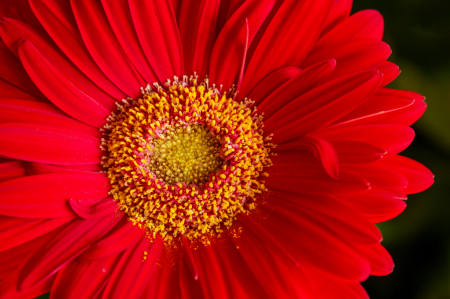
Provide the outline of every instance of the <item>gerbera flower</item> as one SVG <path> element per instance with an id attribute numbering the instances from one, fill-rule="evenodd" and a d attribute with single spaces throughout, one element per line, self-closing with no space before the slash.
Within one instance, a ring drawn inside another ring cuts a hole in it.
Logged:
<path id="1" fill-rule="evenodd" d="M 423 165 L 397 154 L 410 144 L 415 133 L 409 127 L 425 111 L 424 97 L 413 92 L 383 88 L 399 74 L 398 66 L 386 61 L 392 50 L 382 41 L 383 19 L 377 11 L 366 10 L 350 16 L 351 0 L 249 0 L 245 1 L 191 0 L 66 0 L 1 1 L 0 128 L 0 240 L 0 293 L 2 298 L 31 298 L 50 291 L 53 298 L 367 298 L 359 283 L 371 275 L 385 275 L 392 271 L 393 261 L 380 243 L 381 235 L 374 223 L 389 220 L 404 210 L 406 195 L 424 190 L 432 184 L 432 175 Z"/>

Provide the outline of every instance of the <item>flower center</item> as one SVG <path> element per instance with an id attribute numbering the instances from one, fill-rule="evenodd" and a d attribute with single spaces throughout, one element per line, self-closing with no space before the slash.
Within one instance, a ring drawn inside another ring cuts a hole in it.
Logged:
<path id="1" fill-rule="evenodd" d="M 162 138 L 154 139 L 152 143 L 153 147 L 153 153 L 147 166 L 157 177 L 163 180 L 166 184 L 173 185 L 180 183 L 202 185 L 207 182 L 209 174 L 216 173 L 219 168 L 224 162 L 220 154 L 220 147 L 221 143 L 219 138 L 212 136 L 206 127 L 195 124 L 184 128 L 178 128 L 167 132 Z"/>
<path id="2" fill-rule="evenodd" d="M 111 182 L 111 194 L 133 223 L 148 230 L 150 237 L 160 233 L 167 241 L 183 234 L 190 239 L 208 240 L 208 236 L 219 235 L 232 226 L 233 221 L 238 213 L 248 213 L 256 207 L 259 194 L 266 190 L 262 178 L 268 175 L 263 169 L 271 165 L 270 150 L 274 146 L 263 139 L 261 118 L 248 107 L 253 103 L 248 101 L 241 103 L 215 89 L 208 86 L 208 80 L 198 85 L 195 77 L 185 80 L 166 83 L 164 88 L 156 84 L 154 90 L 149 86 L 142 90 L 144 96 L 135 100 L 124 100 L 124 105 L 119 105 L 118 113 L 112 113 L 103 130 L 102 148 L 107 152 L 102 163 Z"/>

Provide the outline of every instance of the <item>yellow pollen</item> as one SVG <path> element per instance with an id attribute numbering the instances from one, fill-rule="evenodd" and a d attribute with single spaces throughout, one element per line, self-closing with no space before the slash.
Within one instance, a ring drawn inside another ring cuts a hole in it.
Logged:
<path id="1" fill-rule="evenodd" d="M 208 87 L 208 81 L 198 84 L 196 78 L 183 77 L 183 81 L 176 80 L 164 88 L 157 85 L 153 91 L 148 85 L 143 91 L 143 96 L 135 100 L 128 99 L 108 118 L 109 122 L 104 128 L 102 147 L 107 149 L 107 153 L 102 162 L 111 183 L 111 194 L 133 223 L 147 230 L 150 236 L 161 235 L 168 242 L 181 235 L 191 239 L 197 239 L 209 245 L 208 235 L 220 234 L 231 227 L 237 213 L 248 213 L 256 208 L 260 194 L 266 191 L 263 179 L 268 175 L 264 168 L 271 166 L 270 149 L 275 146 L 266 142 L 263 137 L 261 117 L 249 108 L 250 102 L 239 103 L 226 94 L 221 95 L 217 89 Z"/>

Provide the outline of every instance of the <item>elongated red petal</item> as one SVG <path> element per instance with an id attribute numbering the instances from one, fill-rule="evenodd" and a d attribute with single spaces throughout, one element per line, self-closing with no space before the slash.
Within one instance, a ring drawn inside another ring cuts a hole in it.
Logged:
<path id="1" fill-rule="evenodd" d="M 292 0 L 286 0 L 277 12 L 263 36 L 256 49 L 252 57 L 245 76 L 243 84 L 243 92 L 244 94 L 253 89 L 265 76 L 282 67 L 299 66 L 316 41 L 332 7 L 334 0 L 321 1 L 309 0 L 302 1 Z"/>
<path id="2" fill-rule="evenodd" d="M 289 261 L 289 262 L 294 264 L 295 266 L 299 266 L 299 262 L 272 236 L 259 224 L 253 219 L 246 214 L 240 213 L 237 217 L 240 223 L 241 223 L 257 237 L 261 241 L 270 249 L 279 254 L 286 257 Z"/>
<path id="3" fill-rule="evenodd" d="M 406 204 L 404 201 L 407 197 L 401 192 L 394 192 L 391 194 L 373 188 L 370 192 L 365 192 L 363 197 L 360 193 L 342 195 L 342 196 L 334 194 L 331 196 L 342 202 L 362 215 L 372 222 L 377 223 L 389 220 L 399 215 L 406 208 Z"/>
<path id="4" fill-rule="evenodd" d="M 282 68 L 270 74 L 253 89 L 248 96 L 240 93 L 238 98 L 242 99 L 245 97 L 247 97 L 253 101 L 254 101 L 257 106 L 261 102 L 267 97 L 274 91 L 281 86 L 290 79 L 294 77 L 299 74 L 301 70 L 295 67 L 285 67 L 287 68 Z"/>
<path id="5" fill-rule="evenodd" d="M 130 97 L 135 97 L 140 95 L 140 87 L 145 86 L 146 82 L 142 78 L 128 59 L 124 54 L 110 26 L 106 16 L 99 2 L 93 1 L 78 0 L 71 2 L 72 9 L 84 42 L 89 52 L 99 67 L 108 78 Z"/>
<path id="6" fill-rule="evenodd" d="M 306 213 L 299 215 L 291 209 L 274 205 L 262 207 L 265 209 L 270 209 L 269 217 L 262 223 L 266 230 L 270 232 L 279 242 L 297 258 L 302 265 L 316 269 L 320 271 L 324 274 L 340 280 L 349 281 L 360 281 L 366 279 L 370 272 L 370 265 L 363 253 L 359 252 L 352 244 L 338 235 L 329 222 L 317 222 L 311 213 Z M 295 234 L 296 238 L 292 238 Z"/>
<path id="7" fill-rule="evenodd" d="M 133 20 L 141 45 L 150 64 L 160 82 L 164 82 L 168 79 L 172 79 L 174 75 L 180 77 L 184 74 L 183 67 L 183 56 L 182 47 L 175 16 L 170 0 L 153 0 L 149 1 L 139 0 L 130 0 L 129 3 Z"/>
<path id="8" fill-rule="evenodd" d="M 101 0 L 102 4 L 111 27 L 117 39 L 127 56 L 141 75 L 146 81 L 148 83 L 153 83 L 157 81 L 157 78 L 148 62 L 142 49 L 134 27 L 134 25 L 129 6 L 127 0 L 121 0 L 115 1 Z"/>
<path id="9" fill-rule="evenodd" d="M 323 36 L 339 24 L 346 20 L 350 14 L 352 6 L 352 0 L 335 0 L 329 15 L 322 31 L 321 36 Z"/>
<path id="10" fill-rule="evenodd" d="M 13 161 L 9 162 L 6 162 L 0 163 L 0 182 L 9 180 L 25 176 L 27 174 L 22 161 Z"/>
<path id="11" fill-rule="evenodd" d="M 22 40 L 19 47 L 19 56 L 29 75 L 47 97 L 59 108 L 76 119 L 93 126 L 99 128 L 103 126 L 108 116 L 112 110 L 112 106 L 105 106 L 98 102 L 96 98 L 91 97 L 76 85 L 72 78 L 66 77 L 63 73 L 59 72 L 58 68 L 45 58 L 30 41 Z M 51 86 L 47 82 L 52 82 Z"/>
<path id="12" fill-rule="evenodd" d="M 83 41 L 71 8 L 69 1 L 47 0 L 29 0 L 32 9 L 34 13 L 38 18 L 46 30 L 51 36 L 54 41 L 64 53 L 83 73 L 103 90 L 116 99 L 121 99 L 127 96 L 106 77 L 91 57 Z"/>
<path id="13" fill-rule="evenodd" d="M 324 127 L 329 124 L 347 114 L 358 107 L 373 94 L 378 87 L 382 76 L 375 71 L 365 71 L 363 72 L 355 73 L 329 82 L 301 96 L 282 108 L 265 121 L 266 129 L 266 133 L 274 133 L 274 143 L 281 143 L 298 138 L 314 130 Z"/>
<path id="14" fill-rule="evenodd" d="M 112 230 L 100 240 L 91 245 L 78 259 L 79 261 L 84 262 L 88 262 L 97 259 L 101 259 L 108 256 L 112 254 L 119 253 L 125 250 L 134 244 L 140 239 L 144 237 L 145 231 L 139 227 L 135 226 L 125 218 L 124 216 Z"/>
<path id="15" fill-rule="evenodd" d="M 401 71 L 397 65 L 389 61 L 385 61 L 385 62 L 376 68 L 377 69 L 382 73 L 383 73 L 383 80 L 380 86 L 383 87 L 388 84 L 392 82 L 395 78 L 397 78 Z"/>
<path id="16" fill-rule="evenodd" d="M 334 48 L 340 45 L 345 44 L 351 41 L 362 39 L 369 39 L 382 40 L 384 25 L 383 18 L 379 12 L 374 10 L 364 10 L 355 13 L 333 29 L 319 40 L 310 52 L 315 53 L 328 48 Z"/>
<path id="17" fill-rule="evenodd" d="M 0 214 L 19 217 L 36 218 L 73 217 L 75 215 L 68 202 L 70 199 L 79 200 L 89 200 L 94 201 L 108 197 L 109 186 L 107 177 L 103 175 L 82 173 L 83 174 L 65 173 L 59 174 L 49 174 L 24 177 L 0 183 Z"/>
<path id="18" fill-rule="evenodd" d="M 383 161 L 385 162 L 385 166 L 387 166 L 403 175 L 408 182 L 407 187 L 403 191 L 407 194 L 411 194 L 415 193 L 420 192 L 428 188 L 433 184 L 434 180 L 434 176 L 432 172 L 427 168 L 418 162 L 406 157 L 397 155 Z"/>
<path id="19" fill-rule="evenodd" d="M 112 213 L 120 214 L 119 207 L 113 198 L 104 199 L 94 202 L 90 201 L 90 202 L 85 203 L 81 201 L 70 200 L 70 204 L 75 213 L 80 217 L 84 219 L 93 219 L 102 218 Z"/>
<path id="20" fill-rule="evenodd" d="M 275 2 L 274 0 L 249 0 L 244 3 L 233 15 L 227 22 L 216 40 L 211 56 L 209 72 L 212 83 L 222 84 L 225 91 L 229 89 L 237 76 L 242 64 L 242 58 L 245 54 L 247 50 L 246 41 L 250 44 L 261 25 L 271 10 Z M 247 19 L 249 31 L 248 33 L 245 24 Z"/>
<path id="21" fill-rule="evenodd" d="M 96 137 L 101 137 L 99 130 L 72 119 L 54 106 L 50 104 L 42 103 L 33 101 L 13 99 L 0 99 L 0 122 L 21 122 L 32 123 L 36 125 L 41 124 L 47 124 L 76 131 L 83 132 Z"/>
<path id="22" fill-rule="evenodd" d="M 4 79 L 0 78 L 0 88 L 2 91 L 0 94 L 0 98 L 19 99 L 21 99 L 30 101 L 43 102 L 47 103 L 49 102 L 44 96 L 44 98 L 40 98 L 33 95 L 18 87 Z"/>
<path id="23" fill-rule="evenodd" d="M 398 153 L 406 148 L 412 141 L 414 137 L 414 131 L 409 127 L 395 124 L 393 125 L 370 125 L 366 126 L 344 127 L 337 126 L 328 128 L 320 132 L 318 132 L 314 135 L 329 141 L 333 144 L 334 141 L 354 141 L 363 142 L 382 149 L 386 152 L 384 156 L 391 156 Z"/>
<path id="24" fill-rule="evenodd" d="M 198 280 L 198 267 L 191 249 L 191 246 L 185 236 L 182 236 L 181 238 L 183 249 L 183 255 L 184 259 L 186 262 L 192 275 L 195 280 Z"/>
<path id="25" fill-rule="evenodd" d="M 385 43 L 380 41 L 368 39 L 357 40 L 343 44 L 339 47 L 327 47 L 322 50 L 309 55 L 303 62 L 300 67 L 305 68 L 322 61 L 330 59 L 336 59 L 336 67 L 330 79 L 336 78 L 356 72 L 375 68 L 385 62 L 392 52 L 389 46 Z"/>
<path id="26" fill-rule="evenodd" d="M 15 53 L 20 59 L 19 49 L 21 45 L 20 41 L 24 39 L 29 41 L 36 48 L 38 52 L 66 78 L 74 85 L 84 93 L 105 107 L 114 108 L 114 99 L 100 89 L 81 72 L 73 64 L 61 51 L 54 43 L 48 35 L 25 23 L 16 20 L 8 19 L 4 19 L 1 23 L 1 28 L 0 33 L 3 39 L 13 53 Z M 30 76 L 39 89 L 48 97 L 41 86 Z M 30 74 L 25 64 L 24 66 L 29 76 Z"/>
<path id="27" fill-rule="evenodd" d="M 90 262 L 79 263 L 81 262 L 74 260 L 62 268 L 58 273 L 55 280 L 50 293 L 50 299 L 65 298 L 75 299 L 82 298 L 95 298 L 105 286 L 120 258 L 121 254 L 115 254 L 102 259 L 98 259 Z M 70 280 L 70 284 L 66 283 Z"/>
<path id="28" fill-rule="evenodd" d="M 99 239 L 109 231 L 114 226 L 117 221 L 116 217 L 113 215 L 102 219 L 90 220 L 76 220 L 68 226 L 49 242 L 37 249 L 32 256 L 24 266 L 19 276 L 19 289 L 26 289 L 38 284 L 52 275 L 78 256 L 84 251 L 93 243 Z"/>
<path id="29" fill-rule="evenodd" d="M 199 281 L 202 291 L 204 297 L 212 299 L 217 297 L 228 298 L 236 298 L 235 293 L 234 278 L 231 274 L 231 269 L 227 258 L 222 249 L 215 245 L 212 244 L 207 246 L 203 245 L 193 252 L 196 254 L 196 260 L 199 261 Z"/>
<path id="30" fill-rule="evenodd" d="M 371 265 L 371 275 L 377 275 L 382 276 L 390 274 L 393 271 L 394 263 L 389 253 L 380 243 L 376 245 L 370 246 L 367 249 L 367 255 Z"/>
<path id="31" fill-rule="evenodd" d="M 0 238 L 2 239 L 2 243 L 0 245 L 0 252 L 17 246 L 39 237 L 47 233 L 56 229 L 65 224 L 73 219 L 73 217 L 65 217 L 63 218 L 45 219 L 41 219 L 33 221 L 24 225 L 19 226 L 11 229 L 0 232 Z"/>
<path id="32" fill-rule="evenodd" d="M 81 132 L 48 125 L 36 125 L 32 123 L 0 123 L 0 154 L 6 156 L 23 160 L 55 164 L 69 165 L 98 164 L 101 156 L 100 143 L 98 139 L 90 135 Z"/>
<path id="33" fill-rule="evenodd" d="M 320 138 L 313 135 L 307 135 L 295 141 L 286 143 L 281 145 L 277 150 L 288 149 L 305 149 L 311 152 L 322 165 L 329 176 L 336 179 L 338 178 L 338 156 L 336 151 L 331 143 L 325 140 Z"/>
<path id="34" fill-rule="evenodd" d="M 258 110 L 265 113 L 266 117 L 268 118 L 287 104 L 298 97 L 325 82 L 334 70 L 336 65 L 336 61 L 332 59 L 327 61 L 321 62 L 306 69 L 280 86 L 258 105 Z"/>
<path id="35" fill-rule="evenodd" d="M 0 61 L 3 61 L 0 65 L 0 77 L 4 79 L 10 83 L 20 88 L 25 91 L 38 97 L 45 98 L 41 92 L 31 80 L 27 74 L 20 61 L 9 49 L 2 40 L 0 43 Z"/>
<path id="36" fill-rule="evenodd" d="M 209 68 L 209 60 L 216 36 L 216 28 L 218 11 L 221 1 L 215 0 L 203 0 L 200 2 L 196 0 L 182 1 L 178 20 L 178 24 L 183 51 L 185 73 L 189 75 L 197 72 L 199 80 L 203 80 Z"/>
<path id="37" fill-rule="evenodd" d="M 133 298 L 139 298 L 144 291 L 149 281 L 159 259 L 163 245 L 163 240 L 157 237 L 151 243 L 148 238 L 144 238 L 133 247 L 126 250 L 114 270 L 103 294 L 103 298 L 111 298 L 116 295 L 119 298 L 124 298 L 128 297 Z M 126 280 L 122 279 L 127 276 Z"/>

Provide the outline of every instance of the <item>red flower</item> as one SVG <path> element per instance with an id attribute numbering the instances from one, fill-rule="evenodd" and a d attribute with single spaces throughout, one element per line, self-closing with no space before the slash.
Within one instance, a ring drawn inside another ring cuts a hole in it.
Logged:
<path id="1" fill-rule="evenodd" d="M 249 0 L 245 1 L 141 0 L 94 1 L 90 0 L 13 0 L 0 3 L 0 60 L 0 220 L 0 293 L 2 298 L 32 298 L 51 290 L 51 298 L 362 298 L 368 297 L 359 283 L 371 275 L 387 275 L 394 265 L 387 251 L 380 244 L 381 236 L 374 223 L 389 220 L 404 211 L 406 195 L 424 190 L 433 183 L 431 171 L 411 159 L 396 155 L 410 144 L 415 134 L 409 127 L 425 112 L 424 98 L 416 93 L 383 88 L 399 74 L 399 68 L 386 60 L 392 51 L 382 40 L 383 20 L 377 11 L 366 10 L 350 16 L 351 0 Z"/>

